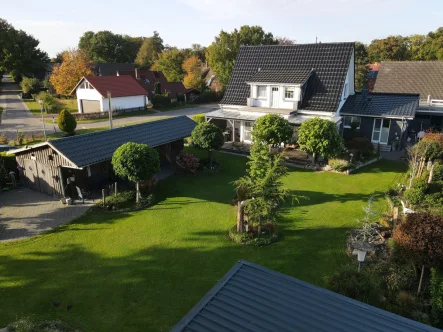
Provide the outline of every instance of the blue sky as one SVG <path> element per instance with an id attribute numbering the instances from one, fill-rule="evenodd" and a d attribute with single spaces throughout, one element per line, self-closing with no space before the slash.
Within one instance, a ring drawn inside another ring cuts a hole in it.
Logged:
<path id="1" fill-rule="evenodd" d="M 77 0 L 73 1 L 57 0 L 23 0 L 18 2 L 2 0 L 0 17 L 6 19 L 17 28 L 25 30 L 41 41 L 40 47 L 51 56 L 64 49 L 76 46 L 81 35 L 86 31 L 110 30 L 114 32 L 136 36 L 150 36 L 154 30 L 158 31 L 166 44 L 183 48 L 195 43 L 209 45 L 221 30 L 230 31 L 243 25 L 259 25 L 276 36 L 285 36 L 299 43 L 315 42 L 316 35 L 321 42 L 353 41 L 357 40 L 368 43 L 373 39 L 398 34 L 406 35 L 418 33 L 423 34 L 443 26 L 443 0 L 251 0 L 107 0 Z"/>

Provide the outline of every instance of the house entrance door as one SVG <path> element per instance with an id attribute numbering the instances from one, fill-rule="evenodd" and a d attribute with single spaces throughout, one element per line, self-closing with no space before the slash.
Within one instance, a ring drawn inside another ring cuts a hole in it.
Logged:
<path id="1" fill-rule="evenodd" d="M 279 87 L 272 87 L 271 90 L 272 94 L 271 95 L 271 107 L 274 108 L 278 108 L 279 106 Z"/>
<path id="2" fill-rule="evenodd" d="M 379 119 L 374 119 L 374 124 L 372 136 L 372 142 L 374 143 L 387 144 L 388 142 L 390 127 L 391 120 L 389 119 L 383 119 L 377 118 Z"/>

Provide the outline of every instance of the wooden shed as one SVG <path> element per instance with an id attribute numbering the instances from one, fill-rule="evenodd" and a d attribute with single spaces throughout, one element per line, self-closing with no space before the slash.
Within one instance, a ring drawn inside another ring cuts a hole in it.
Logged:
<path id="1" fill-rule="evenodd" d="M 161 166 L 166 166 L 175 163 L 176 157 L 183 149 L 183 139 L 189 136 L 196 125 L 194 121 L 183 116 L 109 130 L 57 139 L 11 151 L 8 153 L 15 154 L 19 169 L 20 177 L 24 185 L 34 190 L 56 197 L 76 197 L 76 187 L 86 191 L 91 191 L 102 188 L 107 184 L 114 182 L 116 178 L 111 163 L 112 156 L 116 149 L 124 143 L 131 142 L 146 144 L 159 151 Z"/>

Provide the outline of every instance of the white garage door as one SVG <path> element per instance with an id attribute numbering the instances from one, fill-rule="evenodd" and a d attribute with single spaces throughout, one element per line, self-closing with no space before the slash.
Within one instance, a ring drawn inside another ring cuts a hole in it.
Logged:
<path id="1" fill-rule="evenodd" d="M 83 113 L 93 113 L 100 112 L 100 101 L 94 100 L 81 100 L 82 107 Z"/>

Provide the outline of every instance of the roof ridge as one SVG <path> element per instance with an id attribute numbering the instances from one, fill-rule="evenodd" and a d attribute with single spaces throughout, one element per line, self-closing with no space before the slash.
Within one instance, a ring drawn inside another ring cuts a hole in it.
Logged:
<path id="1" fill-rule="evenodd" d="M 254 45 L 240 45 L 240 48 L 253 47 L 292 47 L 296 46 L 315 45 L 337 45 L 350 44 L 354 44 L 355 46 L 355 42 L 333 42 L 321 43 L 323 42 L 316 43 L 312 42 L 314 43 L 304 43 L 288 45 L 278 45 L 280 44 L 274 45 L 270 44 Z"/>
<path id="2" fill-rule="evenodd" d="M 421 94 L 417 93 L 406 93 L 398 92 L 400 93 L 394 92 L 370 92 L 366 95 L 370 96 L 373 95 L 392 95 L 409 96 L 418 96 Z M 356 92 L 354 93 L 356 94 L 362 94 L 362 92 L 360 91 Z"/>

